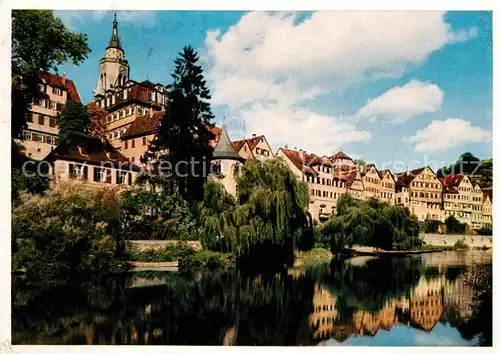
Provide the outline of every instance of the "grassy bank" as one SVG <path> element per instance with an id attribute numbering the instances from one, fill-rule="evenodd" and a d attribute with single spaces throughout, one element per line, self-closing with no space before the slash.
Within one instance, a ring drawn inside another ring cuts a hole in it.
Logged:
<path id="1" fill-rule="evenodd" d="M 313 248 L 309 251 L 296 251 L 295 255 L 296 259 L 302 259 L 300 260 L 311 259 L 330 258 L 334 257 L 333 256 L 329 249 L 318 247 L 314 247 L 316 248 Z"/>

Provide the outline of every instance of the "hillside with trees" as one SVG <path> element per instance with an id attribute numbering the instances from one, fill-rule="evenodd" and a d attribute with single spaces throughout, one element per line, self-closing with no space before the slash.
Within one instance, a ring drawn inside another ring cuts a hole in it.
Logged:
<path id="1" fill-rule="evenodd" d="M 471 177 L 472 183 L 478 183 L 482 189 L 487 188 L 492 188 L 493 182 L 493 159 L 491 158 L 482 160 L 475 156 L 470 152 L 466 152 L 461 155 L 455 163 L 438 169 L 437 174 L 439 178 L 463 173 Z"/>

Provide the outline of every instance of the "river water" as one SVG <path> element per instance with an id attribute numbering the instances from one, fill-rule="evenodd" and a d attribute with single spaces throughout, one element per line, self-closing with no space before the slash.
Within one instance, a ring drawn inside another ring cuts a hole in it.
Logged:
<path id="1" fill-rule="evenodd" d="M 95 279 L 39 288 L 19 288 L 13 286 L 12 344 L 103 344 L 112 345 L 135 344 L 170 345 L 280 345 L 457 346 L 488 345 L 491 337 L 491 313 L 479 310 L 477 303 L 473 304 L 474 292 L 464 281 L 464 276 L 474 262 L 486 267 L 492 267 L 491 251 L 463 251 L 436 253 L 409 257 L 383 258 L 358 257 L 342 262 L 316 261 L 269 274 L 248 274 L 236 270 L 220 272 L 199 271 L 195 273 L 150 272 L 133 272 L 105 279 Z"/>

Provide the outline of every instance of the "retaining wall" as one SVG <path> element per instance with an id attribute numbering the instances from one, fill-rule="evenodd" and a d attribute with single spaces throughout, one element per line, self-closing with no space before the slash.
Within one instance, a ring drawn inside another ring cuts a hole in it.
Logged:
<path id="1" fill-rule="evenodd" d="M 133 240 L 129 242 L 127 248 L 130 250 L 138 251 L 142 252 L 143 251 L 157 250 L 163 248 L 167 246 L 177 245 L 179 243 L 186 243 L 188 247 L 192 248 L 196 251 L 202 251 L 202 246 L 200 241 L 189 241 L 167 240 Z"/>
<path id="2" fill-rule="evenodd" d="M 471 247 L 482 247 L 484 246 L 489 247 L 493 247 L 493 241 L 492 236 L 464 235 L 455 235 L 439 234 L 423 233 L 425 234 L 420 234 L 420 238 L 428 245 L 441 246 L 453 246 L 458 240 L 462 240 L 463 242 Z"/>

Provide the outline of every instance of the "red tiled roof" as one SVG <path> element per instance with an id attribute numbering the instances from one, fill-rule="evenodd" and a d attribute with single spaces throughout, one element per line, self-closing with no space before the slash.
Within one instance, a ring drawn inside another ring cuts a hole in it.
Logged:
<path id="1" fill-rule="evenodd" d="M 258 143 L 259 143 L 262 138 L 265 138 L 264 135 L 260 135 L 254 137 L 243 139 L 233 141 L 233 147 L 235 146 L 234 144 L 236 143 L 241 144 L 240 148 L 243 146 L 245 141 L 248 142 L 250 149 L 253 150 Z M 237 152 L 239 150 L 238 148 Z"/>
<path id="2" fill-rule="evenodd" d="M 233 140 L 232 145 L 236 152 L 240 152 L 239 151 L 243 146 L 246 142 L 246 140 L 237 140 L 239 141 L 234 141 Z"/>
<path id="3" fill-rule="evenodd" d="M 448 176 L 444 178 L 440 178 L 441 182 L 446 186 L 457 186 L 460 184 L 464 177 L 464 175 L 460 174 L 458 175 L 454 175 Z"/>
<path id="4" fill-rule="evenodd" d="M 308 162 L 312 159 L 312 155 L 295 150 L 283 148 L 279 148 L 292 163 L 293 163 L 296 168 L 302 171 L 305 166 L 305 172 L 316 174 L 316 172 L 308 166 Z"/>
<path id="5" fill-rule="evenodd" d="M 41 75 L 42 80 L 46 82 L 48 85 L 57 87 L 66 90 L 68 94 L 70 100 L 77 102 L 82 102 L 75 84 L 72 80 L 68 79 L 63 74 L 63 77 L 50 73 L 46 72 Z"/>
<path id="6" fill-rule="evenodd" d="M 356 170 L 352 170 L 348 173 L 347 178 L 347 180 L 346 184 L 349 189 L 350 185 L 351 187 L 357 176 L 357 172 Z"/>
<path id="7" fill-rule="evenodd" d="M 337 159 L 347 159 L 352 161 L 352 159 L 343 152 L 341 151 L 339 151 L 330 158 L 331 161 L 333 161 Z"/>
<path id="8" fill-rule="evenodd" d="M 397 179 L 396 186 L 399 187 L 408 187 L 415 177 L 421 173 L 426 167 L 422 167 L 420 168 L 396 174 Z"/>
<path id="9" fill-rule="evenodd" d="M 143 135 L 151 134 L 155 133 L 158 129 L 160 125 L 161 119 L 163 116 L 164 112 L 158 111 L 146 116 L 139 116 L 134 120 L 125 133 L 120 139 L 127 139 Z"/>
<path id="10" fill-rule="evenodd" d="M 137 169 L 137 166 L 129 163 L 127 158 L 118 151 L 108 142 L 103 143 L 98 139 L 94 137 L 79 133 L 75 133 L 66 140 L 62 142 L 44 159 L 48 161 L 63 160 L 73 160 L 84 162 L 98 164 L 106 162 L 111 163 L 116 167 L 119 167 L 119 163 L 124 168 L 128 169 L 131 164 L 133 169 Z"/>

